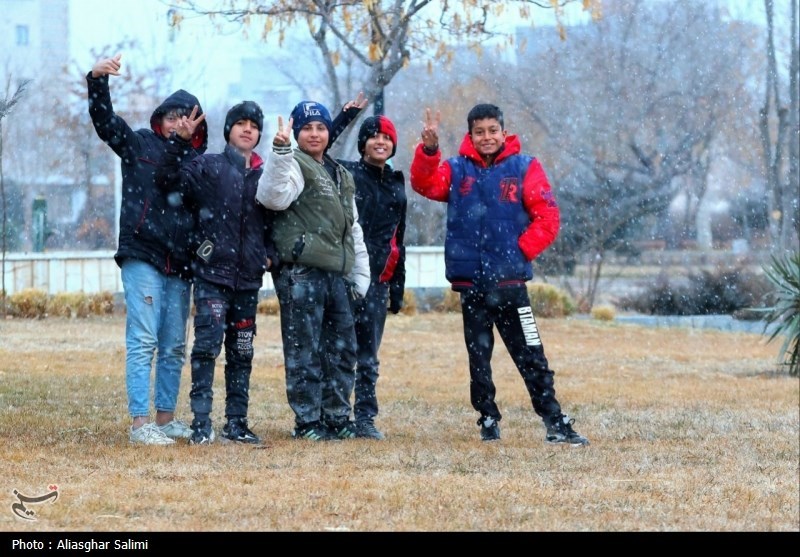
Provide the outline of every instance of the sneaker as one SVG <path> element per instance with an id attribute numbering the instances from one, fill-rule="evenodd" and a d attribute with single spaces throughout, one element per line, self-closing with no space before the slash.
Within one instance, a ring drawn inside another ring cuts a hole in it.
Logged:
<path id="1" fill-rule="evenodd" d="M 248 444 L 261 444 L 261 439 L 248 428 L 247 418 L 238 417 L 229 419 L 222 431 L 222 438 L 225 440 Z"/>
<path id="2" fill-rule="evenodd" d="M 572 425 L 575 421 L 568 416 L 561 414 L 551 418 L 546 424 L 547 429 L 546 438 L 546 442 L 553 444 L 567 444 L 575 446 L 584 446 L 589 445 L 589 440 L 573 430 Z"/>
<path id="3" fill-rule="evenodd" d="M 385 435 L 376 428 L 372 419 L 367 421 L 356 422 L 355 426 L 356 436 L 358 438 L 365 438 L 379 440 L 385 440 Z"/>
<path id="4" fill-rule="evenodd" d="M 482 441 L 491 441 L 500 440 L 500 433 L 499 422 L 494 418 L 487 416 L 483 416 L 478 420 L 477 424 L 481 426 L 481 437 Z"/>
<path id="5" fill-rule="evenodd" d="M 170 445 L 175 443 L 175 441 L 167 436 L 152 422 L 148 422 L 135 429 L 131 426 L 129 436 L 130 442 L 134 444 L 153 445 Z"/>
<path id="6" fill-rule="evenodd" d="M 189 439 L 192 434 L 192 429 L 182 421 L 175 419 L 163 425 L 157 427 L 166 436 L 172 439 Z"/>
<path id="7" fill-rule="evenodd" d="M 296 426 L 292 434 L 293 439 L 305 439 L 315 441 L 323 441 L 332 439 L 330 432 L 319 422 L 314 422 Z"/>
<path id="8" fill-rule="evenodd" d="M 358 437 L 356 426 L 352 421 L 347 420 L 333 424 L 327 424 L 330 434 L 333 439 L 352 439 Z"/>
<path id="9" fill-rule="evenodd" d="M 192 434 L 189 440 L 189 445 L 203 445 L 212 444 L 215 439 L 215 434 L 211 422 L 209 421 L 198 422 L 196 419 L 192 423 Z"/>

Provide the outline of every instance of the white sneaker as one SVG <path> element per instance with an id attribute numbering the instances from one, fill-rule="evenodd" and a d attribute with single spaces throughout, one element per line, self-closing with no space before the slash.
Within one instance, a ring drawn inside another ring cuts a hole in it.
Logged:
<path id="1" fill-rule="evenodd" d="M 175 443 L 175 441 L 166 435 L 152 422 L 149 422 L 135 429 L 131 426 L 129 436 L 130 442 L 134 444 L 155 445 L 170 445 Z"/>
<path id="2" fill-rule="evenodd" d="M 163 425 L 157 427 L 163 434 L 172 439 L 189 439 L 192 434 L 191 428 L 183 422 L 177 419 L 173 419 L 173 420 Z"/>

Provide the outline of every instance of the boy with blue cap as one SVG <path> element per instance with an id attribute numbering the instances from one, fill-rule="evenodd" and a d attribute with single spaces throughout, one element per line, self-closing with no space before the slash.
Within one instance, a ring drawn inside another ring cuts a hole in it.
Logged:
<path id="1" fill-rule="evenodd" d="M 303 101 L 295 105 L 287 126 L 281 117 L 257 192 L 258 201 L 275 212 L 273 236 L 281 263 L 273 278 L 280 305 L 287 397 L 295 416 L 294 438 L 311 440 L 346 439 L 356 437 L 355 425 L 350 421 L 350 398 L 355 380 L 356 342 L 350 299 L 365 296 L 370 284 L 369 261 L 354 199 L 355 187 L 351 173 L 327 154 L 333 126 L 329 111 L 324 105 L 314 101 Z M 297 142 L 297 149 L 291 148 L 291 134 Z"/>

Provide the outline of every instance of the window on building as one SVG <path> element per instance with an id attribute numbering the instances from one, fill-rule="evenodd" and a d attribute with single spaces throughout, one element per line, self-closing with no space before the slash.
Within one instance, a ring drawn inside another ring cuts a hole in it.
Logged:
<path id="1" fill-rule="evenodd" d="M 27 46 L 29 43 L 29 30 L 27 25 L 16 25 L 16 44 L 19 46 Z"/>

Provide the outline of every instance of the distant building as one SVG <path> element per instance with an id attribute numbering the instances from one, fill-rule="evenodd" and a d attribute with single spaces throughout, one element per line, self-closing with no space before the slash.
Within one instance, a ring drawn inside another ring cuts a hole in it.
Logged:
<path id="1" fill-rule="evenodd" d="M 30 169 L 39 155 L 31 156 L 30 149 L 12 150 L 11 146 L 23 144 L 30 132 L 26 118 L 14 118 L 17 114 L 32 110 L 34 97 L 60 94 L 56 91 L 49 91 L 52 82 L 47 77 L 59 72 L 69 64 L 69 0 L 0 0 L 0 95 L 13 94 L 24 80 L 32 80 L 22 100 L 3 124 L 4 143 L 3 162 L 4 177 L 7 184 L 16 183 L 22 195 L 22 203 L 16 210 L 22 210 L 23 229 L 18 231 L 22 248 L 27 250 L 31 247 L 30 234 L 31 210 L 34 198 L 41 195 L 46 198 L 49 208 L 50 219 L 61 221 L 73 212 L 76 204 L 83 205 L 74 187 L 59 178 L 49 176 L 44 178 L 34 176 Z"/>
<path id="2" fill-rule="evenodd" d="M 0 69 L 4 83 L 10 76 L 15 81 L 40 78 L 47 69 L 60 68 L 68 63 L 69 51 L 69 0 L 0 0 L 0 59 Z"/>

